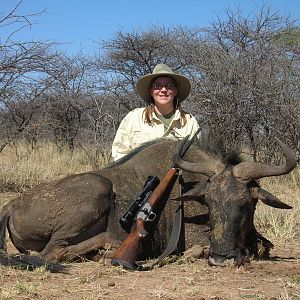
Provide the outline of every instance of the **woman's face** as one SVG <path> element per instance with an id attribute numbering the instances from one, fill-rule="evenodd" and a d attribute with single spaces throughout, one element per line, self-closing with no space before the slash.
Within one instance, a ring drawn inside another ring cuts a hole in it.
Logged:
<path id="1" fill-rule="evenodd" d="M 173 107 L 173 103 L 174 99 L 177 94 L 177 88 L 175 82 L 171 77 L 167 76 L 163 76 L 155 78 L 150 89 L 150 93 L 154 100 L 154 102 L 155 106 L 159 107 L 160 106 L 168 106 Z"/>

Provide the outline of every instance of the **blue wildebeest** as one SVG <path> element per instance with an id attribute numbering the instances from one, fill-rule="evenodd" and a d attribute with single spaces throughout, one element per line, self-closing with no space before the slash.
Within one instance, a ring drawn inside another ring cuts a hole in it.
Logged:
<path id="1" fill-rule="evenodd" d="M 185 242 L 188 247 L 196 244 L 205 245 L 209 244 L 209 264 L 214 265 L 221 265 L 232 259 L 237 265 L 241 264 L 245 256 L 258 256 L 257 249 L 260 237 L 253 224 L 254 212 L 258 200 L 273 207 L 284 209 L 291 208 L 260 187 L 256 180 L 263 177 L 287 174 L 295 167 L 296 161 L 290 149 L 280 141 L 279 143 L 287 162 L 281 166 L 272 166 L 248 162 L 237 162 L 224 156 L 218 157 L 206 149 L 201 149 L 195 142 L 186 154 L 184 160 L 180 156 L 182 143 L 168 140 L 159 140 L 143 146 L 117 162 L 98 171 L 69 176 L 54 182 L 39 185 L 6 204 L 0 213 L 0 250 L 6 252 L 5 233 L 7 227 L 12 244 L 23 254 L 29 250 L 39 252 L 42 257 L 48 260 L 62 261 L 93 253 L 97 250 L 119 245 L 127 234 L 119 225 L 119 219 L 138 193 L 149 175 L 163 176 L 174 162 L 182 169 L 183 191 L 182 200 L 194 200 L 185 202 Z M 157 212 L 159 216 L 148 229 L 150 234 L 142 242 L 139 258 L 155 257 L 161 253 L 165 246 L 172 228 L 176 201 L 165 201 L 170 198 L 176 198 L 175 189 L 169 189 L 164 196 L 162 202 L 165 207 Z M 210 229 L 210 238 L 204 233 Z"/>

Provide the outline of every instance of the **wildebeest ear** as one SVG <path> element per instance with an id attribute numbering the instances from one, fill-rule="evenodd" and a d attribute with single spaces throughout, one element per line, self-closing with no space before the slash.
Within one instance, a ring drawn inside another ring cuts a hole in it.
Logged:
<path id="1" fill-rule="evenodd" d="M 183 195 L 177 198 L 173 198 L 170 200 L 177 201 L 194 201 L 199 202 L 203 204 L 207 204 L 205 202 L 205 197 L 201 196 L 193 195 Z"/>
<path id="2" fill-rule="evenodd" d="M 289 209 L 293 208 L 293 207 L 281 201 L 277 198 L 268 192 L 263 189 L 259 187 L 254 187 L 252 188 L 251 189 L 251 194 L 253 198 L 261 200 L 264 204 L 268 205 L 275 208 L 285 209 Z"/>
<path id="3" fill-rule="evenodd" d="M 200 202 L 204 204 L 205 200 L 206 190 L 207 185 L 202 183 L 203 184 L 198 184 L 193 188 L 179 197 L 171 200 L 180 201 L 195 201 Z"/>

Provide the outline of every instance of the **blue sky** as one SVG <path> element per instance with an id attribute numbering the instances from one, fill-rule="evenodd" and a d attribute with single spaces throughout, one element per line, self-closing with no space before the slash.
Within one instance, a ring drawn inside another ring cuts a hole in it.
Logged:
<path id="1" fill-rule="evenodd" d="M 87 0 L 83 1 L 77 0 L 23 0 L 17 12 L 25 14 L 46 11 L 30 20 L 34 22 L 33 27 L 24 29 L 15 34 L 13 38 L 23 41 L 37 40 L 62 42 L 68 43 L 59 47 L 65 51 L 73 53 L 82 49 L 83 52 L 88 53 L 96 51 L 96 44 L 92 41 L 97 41 L 101 39 L 110 39 L 117 30 L 130 31 L 137 29 L 145 29 L 153 25 L 163 25 L 167 27 L 171 27 L 177 25 L 191 27 L 196 26 L 209 26 L 212 21 L 223 14 L 226 9 L 234 10 L 239 7 L 245 16 L 252 15 L 260 9 L 264 4 L 279 12 L 283 15 L 290 14 L 294 19 L 298 19 L 297 25 L 300 25 L 300 0 L 271 0 L 267 1 L 257 0 L 166 0 L 159 1 L 129 0 Z M 19 2 L 15 0 L 0 0 L 0 13 L 2 16 L 10 10 L 13 6 Z M 3 32 L 0 31 L 3 40 Z"/>

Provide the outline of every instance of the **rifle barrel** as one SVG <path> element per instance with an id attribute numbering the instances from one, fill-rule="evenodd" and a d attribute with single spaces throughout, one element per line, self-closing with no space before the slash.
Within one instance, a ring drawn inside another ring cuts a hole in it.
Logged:
<path id="1" fill-rule="evenodd" d="M 152 193 L 148 201 L 148 202 L 152 208 L 153 209 L 154 209 L 160 199 L 174 177 L 177 174 L 178 170 L 176 167 L 171 167 L 165 175 L 159 184 L 156 188 Z"/>

